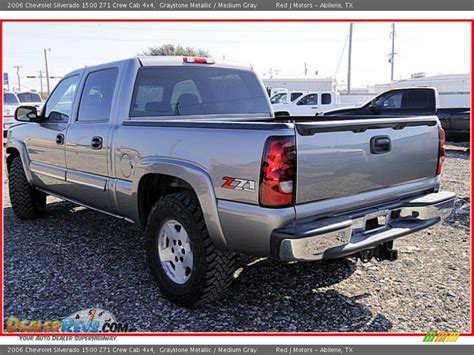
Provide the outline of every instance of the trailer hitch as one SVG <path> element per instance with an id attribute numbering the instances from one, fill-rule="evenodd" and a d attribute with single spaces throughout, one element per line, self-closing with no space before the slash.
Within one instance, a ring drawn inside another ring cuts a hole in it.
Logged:
<path id="1" fill-rule="evenodd" d="M 393 248 L 393 240 L 385 243 L 381 244 L 374 248 L 362 251 L 354 255 L 355 258 L 360 260 L 364 263 L 370 262 L 373 257 L 379 262 L 384 260 L 393 261 L 397 260 L 398 256 L 398 251 Z"/>

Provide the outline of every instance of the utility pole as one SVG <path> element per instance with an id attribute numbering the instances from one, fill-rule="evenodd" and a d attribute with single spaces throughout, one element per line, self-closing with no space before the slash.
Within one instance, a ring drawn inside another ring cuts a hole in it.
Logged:
<path id="1" fill-rule="evenodd" d="M 43 94 L 43 71 L 41 70 L 39 71 L 40 87 L 40 93 Z"/>
<path id="2" fill-rule="evenodd" d="M 351 68 L 352 48 L 352 41 L 353 27 L 353 23 L 350 23 L 349 34 L 349 38 L 348 57 L 348 63 L 347 82 L 347 94 L 350 94 L 351 90 Z"/>
<path id="3" fill-rule="evenodd" d="M 390 64 L 391 62 L 391 80 L 393 83 L 394 77 L 394 59 L 396 54 L 395 51 L 395 35 L 396 37 L 395 30 L 395 23 L 392 23 L 392 31 L 390 35 L 391 35 L 392 43 L 392 48 L 391 53 L 389 59 Z"/>
<path id="4" fill-rule="evenodd" d="M 14 66 L 14 67 L 16 70 L 17 77 L 18 83 L 18 89 L 21 93 L 21 82 L 19 72 L 22 67 L 23 66 Z"/>
<path id="5" fill-rule="evenodd" d="M 51 48 L 47 48 L 49 49 L 44 49 L 45 65 L 47 89 L 48 97 L 50 93 L 50 89 L 49 72 L 47 56 L 47 51 L 51 51 Z"/>
<path id="6" fill-rule="evenodd" d="M 306 77 L 308 71 L 307 67 L 307 63 L 305 61 L 304 64 L 304 72 Z"/>

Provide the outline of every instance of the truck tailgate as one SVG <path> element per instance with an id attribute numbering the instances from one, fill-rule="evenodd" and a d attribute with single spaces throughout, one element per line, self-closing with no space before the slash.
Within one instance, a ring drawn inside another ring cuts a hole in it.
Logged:
<path id="1" fill-rule="evenodd" d="M 362 192 L 385 188 L 435 176 L 437 167 L 439 139 L 438 134 L 438 121 L 435 116 L 423 117 L 340 120 L 304 122 L 295 122 L 297 151 L 297 179 L 296 202 L 298 204 L 353 195 Z"/>

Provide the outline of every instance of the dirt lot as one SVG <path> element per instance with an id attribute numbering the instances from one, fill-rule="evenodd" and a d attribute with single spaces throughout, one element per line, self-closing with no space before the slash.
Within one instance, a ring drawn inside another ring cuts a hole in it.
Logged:
<path id="1" fill-rule="evenodd" d="M 178 308 L 161 297 L 146 267 L 144 257 L 144 242 L 140 229 L 128 223 L 49 197 L 48 213 L 45 219 L 23 222 L 15 217 L 10 207 L 6 180 L 4 183 L 4 317 L 15 316 L 21 319 L 60 319 L 76 311 L 91 307 L 100 307 L 113 313 L 117 321 L 128 324 L 133 331 L 186 332 L 297 332 L 425 332 L 431 329 L 470 332 L 470 270 L 469 266 L 470 244 L 470 161 L 468 152 L 449 150 L 442 180 L 443 188 L 457 193 L 459 197 L 454 214 L 444 223 L 394 242 L 399 252 L 399 260 L 395 262 L 372 262 L 364 264 L 359 261 L 347 260 L 318 263 L 286 263 L 263 259 L 245 267 L 225 300 L 208 307 L 190 310 Z"/>

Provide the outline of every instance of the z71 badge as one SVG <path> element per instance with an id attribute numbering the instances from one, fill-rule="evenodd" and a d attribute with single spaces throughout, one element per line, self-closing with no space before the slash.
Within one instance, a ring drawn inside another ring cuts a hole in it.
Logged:
<path id="1" fill-rule="evenodd" d="M 230 189 L 247 191 L 254 192 L 255 190 L 255 181 L 251 180 L 237 178 L 229 177 L 223 177 L 223 180 L 227 181 L 220 187 Z"/>

